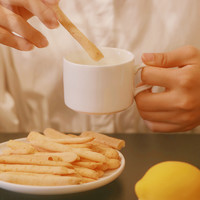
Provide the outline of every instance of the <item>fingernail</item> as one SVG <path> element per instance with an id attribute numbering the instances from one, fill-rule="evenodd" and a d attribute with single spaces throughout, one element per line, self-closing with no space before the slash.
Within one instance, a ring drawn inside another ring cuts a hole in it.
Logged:
<path id="1" fill-rule="evenodd" d="M 45 2 L 51 4 L 55 4 L 59 3 L 59 0 L 45 0 Z"/>
<path id="2" fill-rule="evenodd" d="M 42 44 L 44 47 L 48 46 L 49 42 L 45 39 L 43 41 L 42 39 Z"/>
<path id="3" fill-rule="evenodd" d="M 60 25 L 59 24 L 56 18 L 52 18 L 50 26 L 52 27 L 50 28 L 56 28 Z"/>
<path id="4" fill-rule="evenodd" d="M 18 43 L 17 44 L 17 49 L 19 49 L 23 51 L 29 51 L 33 49 L 34 47 L 35 46 L 31 43 L 25 40 L 23 41 L 22 41 Z"/>
<path id="5" fill-rule="evenodd" d="M 24 46 L 24 51 L 29 51 L 33 49 L 34 47 L 34 45 L 29 43 L 26 43 Z"/>
<path id="6" fill-rule="evenodd" d="M 142 56 L 142 60 L 146 62 L 149 62 L 154 61 L 154 54 L 152 53 L 144 53 Z"/>
<path id="7" fill-rule="evenodd" d="M 152 123 L 146 120 L 143 120 L 147 127 L 150 128 L 151 128 L 152 125 L 150 124 Z"/>
<path id="8" fill-rule="evenodd" d="M 42 39 L 38 47 L 41 48 L 48 46 L 49 42 L 45 39 Z"/>
<path id="9" fill-rule="evenodd" d="M 34 45 L 30 44 L 26 46 L 26 50 L 32 50 L 34 47 Z"/>

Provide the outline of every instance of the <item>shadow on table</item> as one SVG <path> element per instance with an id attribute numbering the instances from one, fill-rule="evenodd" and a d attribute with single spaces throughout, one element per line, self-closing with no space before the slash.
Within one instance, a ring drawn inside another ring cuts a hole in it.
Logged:
<path id="1" fill-rule="evenodd" d="M 36 195 L 24 194 L 12 192 L 6 190 L 0 189 L 0 200 L 41 200 L 39 199 L 46 200 L 55 200 L 53 199 L 60 200 L 93 200 L 113 200 L 124 199 L 120 196 L 122 196 L 122 187 L 120 182 L 118 179 L 109 184 L 100 188 L 89 191 L 78 193 L 73 194 L 55 195 Z"/>

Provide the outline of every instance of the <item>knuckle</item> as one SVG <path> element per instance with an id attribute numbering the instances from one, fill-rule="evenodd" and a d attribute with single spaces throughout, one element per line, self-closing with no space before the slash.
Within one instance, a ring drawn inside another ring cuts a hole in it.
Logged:
<path id="1" fill-rule="evenodd" d="M 6 41 L 8 36 L 8 35 L 7 31 L 2 28 L 0 28 L 0 42 Z"/>
<path id="2" fill-rule="evenodd" d="M 29 42 L 36 43 L 37 40 L 36 40 L 38 37 L 37 31 L 36 33 L 33 29 L 33 31 L 30 31 L 28 37 L 27 38 Z"/>
<path id="3" fill-rule="evenodd" d="M 41 19 L 46 23 L 50 23 L 51 24 L 53 19 L 55 18 L 55 17 L 51 9 L 47 7 L 48 8 L 44 8 L 40 9 L 39 14 Z"/>
<path id="4" fill-rule="evenodd" d="M 44 16 L 46 20 L 46 17 L 48 20 L 48 16 L 52 14 L 51 10 L 47 8 L 48 9 L 41 9 L 40 11 L 40 15 Z"/>
<path id="5" fill-rule="evenodd" d="M 148 120 L 148 116 L 144 113 L 146 112 L 140 112 L 141 117 L 145 120 Z"/>
<path id="6" fill-rule="evenodd" d="M 186 72 L 188 73 L 182 72 L 184 73 L 180 73 L 180 74 L 177 78 L 177 82 L 180 88 L 183 89 L 189 89 L 194 86 L 191 85 L 193 85 L 194 77 L 192 73 Z"/>
<path id="7" fill-rule="evenodd" d="M 30 0 L 21 0 L 21 4 L 23 4 L 23 7 L 28 8 L 29 8 L 30 4 Z"/>
<path id="8" fill-rule="evenodd" d="M 196 127 L 198 125 L 192 124 L 194 125 L 187 126 L 182 129 L 183 132 L 189 131 Z"/>
<path id="9" fill-rule="evenodd" d="M 51 26 L 52 20 L 54 23 L 55 19 L 55 15 L 51 8 L 46 5 L 45 4 L 40 1 L 42 0 L 24 0 L 25 2 L 25 7 L 29 10 L 31 10 L 34 14 L 35 15 L 44 23 L 46 24 L 50 24 Z"/>
<path id="10" fill-rule="evenodd" d="M 7 17 L 8 21 L 8 24 L 11 29 L 14 27 L 19 26 L 19 24 L 20 24 L 22 20 L 21 17 L 15 14 L 9 14 L 8 19 Z"/>
<path id="11" fill-rule="evenodd" d="M 53 12 L 50 8 L 43 8 L 40 10 L 39 17 L 40 19 L 48 28 L 53 29 L 57 27 L 59 25 L 56 18 L 54 13 Z"/>
<path id="12" fill-rule="evenodd" d="M 141 74 L 141 78 L 142 82 L 146 82 L 146 77 L 147 79 L 146 73 L 146 69 L 142 69 Z"/>
<path id="13" fill-rule="evenodd" d="M 22 51 L 29 51 L 33 49 L 33 45 L 31 45 L 31 44 L 26 42 L 26 41 L 20 39 L 16 41 L 15 48 Z"/>
<path id="14" fill-rule="evenodd" d="M 189 45 L 185 47 L 185 50 L 188 55 L 190 58 L 194 58 L 194 57 L 198 56 L 199 52 L 198 49 L 191 45 Z"/>
<path id="15" fill-rule="evenodd" d="M 184 98 L 183 96 L 181 100 L 179 100 L 178 105 L 178 107 L 179 109 L 189 111 L 194 109 L 194 105 L 190 97 L 189 96 L 185 96 Z"/>
<path id="16" fill-rule="evenodd" d="M 180 118 L 180 123 L 185 125 L 190 124 L 191 121 L 193 121 L 193 116 L 187 113 L 184 113 Z"/>
<path id="17" fill-rule="evenodd" d="M 181 124 L 185 124 L 186 123 L 188 119 L 187 115 L 184 115 L 180 117 L 178 123 Z"/>
<path id="18" fill-rule="evenodd" d="M 146 106 L 144 105 L 146 105 L 143 101 L 143 97 L 141 96 L 143 96 L 141 93 L 139 94 L 135 97 L 135 101 L 137 105 L 138 110 L 142 113 L 142 111 L 145 111 L 146 109 L 145 110 Z"/>
<path id="19" fill-rule="evenodd" d="M 21 5 L 22 3 L 23 7 L 29 10 L 29 9 L 36 8 L 36 5 L 38 8 L 38 3 L 41 3 L 39 1 L 41 0 L 33 0 L 35 1 L 29 0 L 21 0 Z"/>
<path id="20" fill-rule="evenodd" d="M 168 62 L 168 59 L 167 54 L 163 53 L 161 54 L 159 54 L 160 59 L 159 57 L 160 61 L 160 63 L 162 66 L 166 66 Z"/>
<path id="21" fill-rule="evenodd" d="M 141 103 L 140 102 L 139 100 L 138 102 L 138 97 L 136 97 L 135 101 L 137 105 L 137 109 L 140 111 L 144 110 L 143 109 L 143 107 Z M 138 95 L 137 94 L 137 96 L 138 96 Z"/>

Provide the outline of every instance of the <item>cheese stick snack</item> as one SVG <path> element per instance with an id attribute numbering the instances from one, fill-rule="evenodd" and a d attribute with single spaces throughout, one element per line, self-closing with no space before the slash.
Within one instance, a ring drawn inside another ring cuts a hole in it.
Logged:
<path id="1" fill-rule="evenodd" d="M 66 136 L 68 135 L 61 132 L 51 128 L 46 128 L 43 132 L 45 136 L 49 137 L 53 139 L 60 139 L 69 138 L 69 136 Z"/>
<path id="2" fill-rule="evenodd" d="M 90 143 L 92 144 L 91 149 L 104 155 L 109 158 L 119 159 L 119 155 L 117 151 L 118 150 L 112 149 L 114 148 L 107 147 L 100 145 L 99 145 L 95 143 Z"/>
<path id="3" fill-rule="evenodd" d="M 49 138 L 48 140 L 59 143 L 64 144 L 81 144 L 87 142 L 88 142 L 94 139 L 93 137 L 74 137 L 76 138 L 71 137 L 71 138 L 56 139 Z"/>
<path id="4" fill-rule="evenodd" d="M 74 149 L 78 149 L 67 145 L 57 143 L 45 136 L 37 132 L 33 131 L 31 132 L 30 132 L 27 138 L 27 139 L 32 145 L 48 151 L 57 152 L 73 152 Z M 80 150 L 90 150 L 87 148 L 83 148 Z"/>
<path id="5" fill-rule="evenodd" d="M 82 151 L 81 149 L 75 148 L 74 147 L 73 152 L 77 153 L 80 157 L 88 159 L 92 161 L 94 161 L 104 163 L 107 161 L 107 158 L 102 154 L 96 152 L 90 151 Z"/>
<path id="6" fill-rule="evenodd" d="M 102 163 L 94 162 L 93 162 L 89 160 L 87 161 L 75 161 L 73 164 L 73 165 L 81 167 L 83 167 L 91 169 L 95 169 L 102 166 Z"/>
<path id="7" fill-rule="evenodd" d="M 65 175 L 73 174 L 76 173 L 74 169 L 70 169 L 66 167 L 62 166 L 46 166 L 32 165 L 28 165 L 22 164 L 24 165 L 16 164 L 0 164 L 0 172 L 26 172 L 30 173 L 45 174 Z"/>
<path id="8" fill-rule="evenodd" d="M 94 170 L 88 168 L 76 166 L 74 167 L 76 172 L 82 176 L 85 177 L 93 179 L 98 179 L 99 177 L 99 173 Z"/>
<path id="9" fill-rule="evenodd" d="M 102 170 L 98 170 L 97 168 L 96 172 L 98 173 L 99 178 L 103 176 L 104 175 L 104 171 Z"/>
<path id="10" fill-rule="evenodd" d="M 120 165 L 121 164 L 120 160 L 116 159 L 108 159 L 107 163 L 108 165 L 108 169 L 117 169 Z"/>
<path id="11" fill-rule="evenodd" d="M 1 151 L 4 153 L 2 154 L 7 155 L 22 155 L 31 154 L 34 152 L 27 152 L 27 150 L 23 149 L 15 149 L 17 150 L 13 149 L 5 149 Z M 36 149 L 35 150 L 36 152 Z"/>
<path id="12" fill-rule="evenodd" d="M 7 142 L 7 146 L 11 148 L 13 151 L 14 149 L 13 154 L 15 150 L 16 151 L 20 154 L 31 154 L 35 152 L 35 148 L 29 143 L 27 143 L 20 141 L 14 140 L 10 140 Z"/>
<path id="13" fill-rule="evenodd" d="M 53 186 L 70 185 L 74 185 L 81 184 L 83 180 L 82 178 L 71 176 L 62 176 L 46 174 L 25 173 L 22 172 L 0 172 L 0 180 L 6 181 L 12 183 L 20 184 L 24 185 L 28 185 L 47 186 Z"/>
<path id="14" fill-rule="evenodd" d="M 72 151 L 72 148 L 66 146 L 62 144 L 59 144 L 55 142 L 48 140 L 48 138 L 37 132 L 33 131 L 31 132 L 30 132 L 27 138 L 28 141 L 33 145 L 46 150 L 56 152 L 67 152 Z"/>
<path id="15" fill-rule="evenodd" d="M 89 143 L 85 143 L 83 144 L 68 144 L 66 145 L 65 143 L 66 146 L 74 148 L 83 148 L 90 149 L 92 146 L 93 145 Z"/>
<path id="16" fill-rule="evenodd" d="M 57 17 L 59 21 L 68 32 L 74 37 L 85 50 L 88 54 L 93 60 L 98 61 L 104 57 L 102 53 L 87 37 L 76 27 L 62 11 L 59 7 L 60 6 L 54 6 L 53 8 L 57 15 Z"/>
<path id="17" fill-rule="evenodd" d="M 5 156 L 7 155 L 1 155 L 0 158 L 0 163 L 5 164 L 33 164 L 38 165 L 55 166 L 65 166 L 71 168 L 72 168 L 72 164 L 68 163 L 70 162 L 60 161 L 47 160 L 44 156 L 35 155 L 37 156 L 29 155 L 11 155 Z"/>
<path id="18" fill-rule="evenodd" d="M 83 137 L 72 135 L 62 133 L 51 128 L 46 128 L 44 131 L 44 135 L 48 137 L 45 139 L 48 139 L 55 142 L 63 144 L 80 144 L 92 141 L 95 138 L 91 137 Z"/>
<path id="19" fill-rule="evenodd" d="M 114 138 L 109 136 L 94 132 L 90 131 L 85 131 L 87 132 L 83 132 L 82 131 L 81 136 L 86 137 L 88 136 L 96 138 L 94 140 L 94 141 L 107 145 L 115 149 L 118 149 L 119 150 L 123 148 L 124 146 L 125 148 L 125 141 L 120 139 Z"/>
<path id="20" fill-rule="evenodd" d="M 106 158 L 105 156 L 101 154 L 96 152 L 92 152 L 92 151 L 88 149 L 89 150 L 82 148 L 71 148 L 62 144 L 57 143 L 52 141 L 50 141 L 44 136 L 39 133 L 35 132 L 31 132 L 28 136 L 27 138 L 31 143 L 32 144 L 41 148 L 44 149 L 51 151 L 60 152 L 73 152 L 77 154 L 78 156 L 98 162 L 106 162 Z"/>
<path id="21" fill-rule="evenodd" d="M 102 177 L 107 171 L 115 169 L 119 168 L 121 164 L 121 160 L 118 151 L 111 146 L 119 147 L 122 141 L 121 148 L 124 141 L 103 135 L 104 134 L 97 133 L 87 136 L 83 136 L 84 133 L 80 135 L 74 134 L 65 134 L 50 128 L 45 129 L 45 135 L 34 131 L 30 132 L 25 141 L 11 140 L 6 143 L 7 148 L 2 149 L 8 154 L 0 154 L 0 180 L 18 184 L 44 186 L 50 186 L 69 185 L 86 183 L 95 181 Z"/>
<path id="22" fill-rule="evenodd" d="M 72 152 L 66 152 L 56 153 L 50 152 L 52 153 L 48 152 L 37 152 L 33 155 L 38 156 L 38 155 L 41 156 L 45 157 L 49 160 L 58 161 L 63 161 L 71 163 L 75 161 L 80 160 L 80 158 L 76 153 Z"/>

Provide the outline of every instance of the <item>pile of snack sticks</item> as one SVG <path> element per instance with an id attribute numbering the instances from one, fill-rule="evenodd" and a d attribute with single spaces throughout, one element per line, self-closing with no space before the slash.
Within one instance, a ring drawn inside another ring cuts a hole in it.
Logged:
<path id="1" fill-rule="evenodd" d="M 125 146 L 125 141 L 99 133 L 89 131 L 83 132 L 79 135 L 73 134 L 65 134 L 50 128 L 44 130 L 43 134 L 33 131 L 23 140 L 10 140 L 6 143 L 6 147 L 0 156 L 0 180 L 12 183 L 25 185 L 46 186 L 76 185 L 95 181 L 102 177 L 106 171 L 119 168 L 121 164 L 121 160 L 118 151 Z"/>

